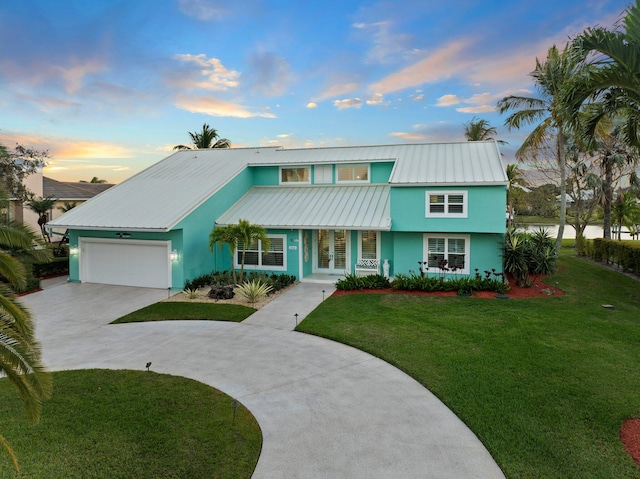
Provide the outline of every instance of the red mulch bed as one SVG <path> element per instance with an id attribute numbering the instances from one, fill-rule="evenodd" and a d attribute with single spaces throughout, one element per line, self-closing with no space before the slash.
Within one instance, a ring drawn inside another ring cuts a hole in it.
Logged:
<path id="1" fill-rule="evenodd" d="M 511 299 L 540 297 L 547 296 L 560 296 L 564 293 L 559 289 L 541 282 L 545 275 L 531 275 L 530 277 L 533 281 L 533 285 L 528 288 L 515 286 L 513 279 L 508 280 L 512 288 L 505 294 Z M 384 289 L 362 290 L 347 291 L 336 290 L 332 296 L 339 296 L 351 294 L 384 293 L 391 293 L 415 295 L 423 295 L 444 297 L 451 296 L 457 296 L 457 292 L 453 291 L 449 292 L 426 292 L 397 290 L 390 288 Z M 490 291 L 474 291 L 472 297 L 476 298 L 495 299 L 498 293 Z"/>
<path id="2" fill-rule="evenodd" d="M 630 419 L 624 422 L 620 430 L 620 438 L 627 452 L 636 463 L 636 464 L 640 465 L 640 419 L 634 418 L 636 419 Z"/>

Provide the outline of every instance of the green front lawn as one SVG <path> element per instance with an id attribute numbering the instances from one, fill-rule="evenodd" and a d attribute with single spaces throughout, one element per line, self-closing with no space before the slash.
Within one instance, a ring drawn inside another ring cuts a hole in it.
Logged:
<path id="1" fill-rule="evenodd" d="M 181 319 L 182 320 L 212 320 L 240 322 L 248 317 L 255 312 L 255 309 L 245 306 L 233 304 L 204 303 L 196 302 L 160 302 L 146 307 L 126 315 L 112 322 L 111 324 L 152 321 L 171 320 Z"/>
<path id="2" fill-rule="evenodd" d="M 565 291 L 565 296 L 501 301 L 458 297 L 443 298 L 394 294 L 351 295 L 329 298 L 299 325 L 298 330 L 334 339 L 371 353 L 404 370 L 443 400 L 480 438 L 509 478 L 640 478 L 640 469 L 627 455 L 617 434 L 624 419 L 640 416 L 640 283 L 609 270 L 563 253 L 560 271 L 547 280 Z M 602 304 L 613 304 L 616 310 L 603 309 Z"/>
<path id="3" fill-rule="evenodd" d="M 260 429 L 254 417 L 243 406 L 237 407 L 235 421 L 233 415 L 232 398 L 213 388 L 190 379 L 142 371 L 80 370 L 53 373 L 54 395 L 45 404 L 39 425 L 29 425 L 14 387 L 5 379 L 0 380 L 0 432 L 10 443 L 17 455 L 21 468 L 21 474 L 16 474 L 4 449 L 0 448 L 0 478 L 93 479 L 161 479 L 194 478 L 249 479 L 257 463 L 262 441 Z"/>

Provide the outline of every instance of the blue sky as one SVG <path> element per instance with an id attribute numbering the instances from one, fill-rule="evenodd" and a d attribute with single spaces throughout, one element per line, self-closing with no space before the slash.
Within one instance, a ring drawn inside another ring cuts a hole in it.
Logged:
<path id="1" fill-rule="evenodd" d="M 564 46 L 568 39 L 590 26 L 612 27 L 629 5 L 629 0 L 449 1 L 406 0 L 382 2 L 342 1 L 240 0 L 234 2 L 211 0 L 1 0 L 0 5 L 0 141 L 7 146 L 21 144 L 49 151 L 51 156 L 44 175 L 63 181 L 87 180 L 95 176 L 117 183 L 167 156 L 175 144 L 188 144 L 188 131 L 199 131 L 205 122 L 238 147 L 279 145 L 289 148 L 464 140 L 464 125 L 475 117 L 489 120 L 509 146 L 501 147 L 508 162 L 528 130 L 507 132 L 494 104 L 508 94 L 536 95 L 529 74 L 551 45 Z"/>

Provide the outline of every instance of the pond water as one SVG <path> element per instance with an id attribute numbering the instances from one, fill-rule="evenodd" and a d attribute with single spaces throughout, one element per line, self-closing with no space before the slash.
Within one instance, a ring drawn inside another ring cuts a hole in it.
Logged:
<path id="1" fill-rule="evenodd" d="M 588 225 L 585 230 L 585 237 L 589 239 L 599 238 L 603 238 L 603 228 L 600 226 L 592 225 Z M 556 238 L 559 225 L 529 225 L 527 229 L 531 232 L 541 228 L 545 229 L 552 237 Z M 573 227 L 566 225 L 563 234 L 563 238 L 570 239 L 575 239 L 575 231 Z M 621 240 L 628 240 L 632 239 L 626 227 L 622 227 Z M 612 232 L 612 238 L 615 238 L 615 234 Z M 518 228 L 519 232 L 525 228 Z"/>

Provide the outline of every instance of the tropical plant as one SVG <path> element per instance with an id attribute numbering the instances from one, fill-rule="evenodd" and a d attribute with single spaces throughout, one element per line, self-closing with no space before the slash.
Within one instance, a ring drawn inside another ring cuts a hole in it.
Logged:
<path id="1" fill-rule="evenodd" d="M 529 287 L 533 284 L 530 278 L 530 274 L 549 274 L 553 272 L 557 261 L 557 255 L 554 242 L 548 232 L 541 227 L 535 233 L 521 232 L 513 228 L 508 228 L 504 241 L 503 252 L 503 267 L 505 272 L 511 274 L 515 280 L 517 286 Z"/>
<path id="2" fill-rule="evenodd" d="M 508 181 L 507 192 L 507 203 L 509 215 L 508 222 L 509 227 L 512 224 L 515 213 L 513 203 L 514 189 L 517 187 L 524 187 L 526 184 L 522 171 L 517 164 L 508 164 L 506 168 L 506 173 Z"/>
<path id="3" fill-rule="evenodd" d="M 623 225 L 630 227 L 640 222 L 640 206 L 638 205 L 637 198 L 632 194 L 627 192 L 618 196 L 612 207 L 612 216 L 616 223 L 617 227 L 617 239 L 621 241 L 621 230 Z"/>
<path id="4" fill-rule="evenodd" d="M 236 273 L 234 267 L 234 258 L 237 246 L 238 236 L 239 238 L 239 232 L 236 225 L 228 225 L 226 226 L 214 226 L 209 235 L 209 247 L 212 253 L 216 243 L 222 249 L 225 244 L 228 246 L 230 255 L 230 261 L 233 283 L 234 285 L 237 284 L 236 277 Z"/>
<path id="5" fill-rule="evenodd" d="M 34 423 L 39 420 L 43 401 L 50 397 L 52 386 L 50 377 L 41 360 L 40 347 L 34 336 L 34 329 L 30 313 L 16 298 L 14 291 L 25 287 L 27 277 L 24 265 L 17 257 L 27 255 L 39 260 L 49 258 L 43 243 L 28 226 L 16 223 L 0 225 L 0 276 L 3 280 L 0 285 L 0 374 L 6 377 L 16 388 L 23 402 L 28 420 Z M 6 440 L 0 435 L 0 442 L 11 458 L 15 468 L 19 470 L 17 458 L 14 452 Z M 40 248 L 35 250 L 34 245 Z"/>
<path id="6" fill-rule="evenodd" d="M 470 122 L 465 124 L 465 130 L 464 134 L 467 141 L 481 141 L 494 140 L 494 137 L 497 133 L 496 128 L 490 125 L 489 121 L 484 119 L 478 119 L 474 117 Z M 507 144 L 507 142 L 500 140 L 495 140 L 500 144 Z"/>
<path id="7" fill-rule="evenodd" d="M 78 181 L 82 183 L 103 184 L 107 184 L 107 180 L 97 178 L 99 177 L 94 176 L 90 181 L 82 180 Z"/>
<path id="8" fill-rule="evenodd" d="M 57 209 L 63 213 L 65 213 L 69 211 L 77 206 L 77 202 L 74 202 L 64 201 L 63 205 L 59 206 L 57 206 Z"/>
<path id="9" fill-rule="evenodd" d="M 598 106 L 592 110 L 585 124 L 585 132 L 588 137 L 593 137 L 598 124 L 603 117 L 622 116 L 626 121 L 622 130 L 626 144 L 631 146 L 640 147 L 640 61 L 640 0 L 636 0 L 634 4 L 628 8 L 622 21 L 617 23 L 613 31 L 600 27 L 588 28 L 572 42 L 572 49 L 576 58 L 585 61 L 587 66 L 576 82 L 572 83 L 566 91 L 564 101 L 573 113 L 577 112 L 588 99 L 598 101 Z"/>
<path id="10" fill-rule="evenodd" d="M 193 299 L 197 298 L 198 294 L 198 290 L 197 289 L 185 288 L 182 292 L 187 298 L 192 299 Z"/>
<path id="11" fill-rule="evenodd" d="M 241 246 L 241 268 L 239 281 L 242 282 L 244 277 L 244 271 L 246 250 L 258 242 L 262 242 L 262 251 L 265 252 L 269 250 L 271 242 L 267 235 L 267 232 L 265 228 L 259 225 L 252 224 L 246 220 L 240 219 L 237 225 L 232 225 L 232 232 L 235 233 L 237 242 L 239 249 Z"/>
<path id="12" fill-rule="evenodd" d="M 208 124 L 204 123 L 201 132 L 187 132 L 191 138 L 192 142 L 192 146 L 182 145 L 178 145 L 173 148 L 175 150 L 198 149 L 221 148 L 231 148 L 231 141 L 225 138 L 220 138 L 216 129 L 211 128 Z"/>
<path id="13" fill-rule="evenodd" d="M 508 96 L 499 101 L 497 106 L 501 114 L 515 110 L 505 119 L 505 125 L 510 129 L 519 129 L 525 125 L 536 124 L 533 130 L 527 137 L 516 153 L 516 157 L 520 162 L 528 155 L 535 155 L 536 151 L 552 137 L 555 144 L 555 154 L 560 173 L 560 210 L 559 227 L 556 242 L 556 251 L 559 251 L 563 235 L 566 218 L 566 175 L 565 152 L 565 135 L 569 123 L 567 119 L 567 109 L 563 95 L 565 90 L 577 74 L 579 70 L 580 60 L 574 55 L 569 54 L 566 46 L 562 52 L 554 45 L 548 50 L 546 61 L 542 62 L 536 58 L 536 69 L 530 74 L 540 94 L 540 98 L 516 96 Z"/>
<path id="14" fill-rule="evenodd" d="M 33 211 L 38 214 L 38 224 L 40 228 L 43 238 L 48 241 L 49 239 L 49 235 L 45 228 L 45 226 L 48 220 L 47 213 L 53 208 L 55 204 L 55 200 L 51 197 L 47 197 L 38 199 L 37 198 L 33 199 L 27 203 L 27 206 Z"/>
<path id="15" fill-rule="evenodd" d="M 256 302 L 262 297 L 271 292 L 273 288 L 270 284 L 262 282 L 261 280 L 254 280 L 250 281 L 245 281 L 244 283 L 237 287 L 237 292 L 242 296 L 247 299 L 250 304 L 254 304 Z"/>

